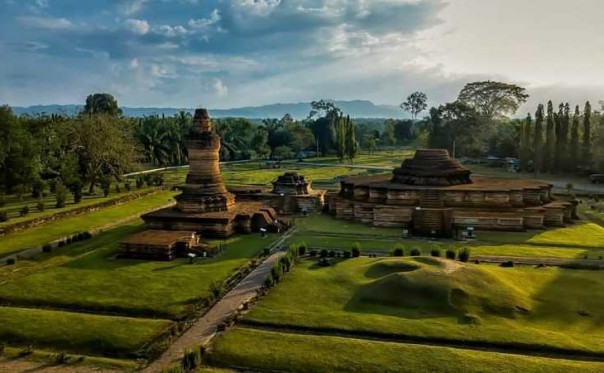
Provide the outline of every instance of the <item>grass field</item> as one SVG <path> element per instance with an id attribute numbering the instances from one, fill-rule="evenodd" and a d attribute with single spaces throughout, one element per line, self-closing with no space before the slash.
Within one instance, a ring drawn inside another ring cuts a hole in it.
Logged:
<path id="1" fill-rule="evenodd" d="M 295 325 L 313 328 L 328 328 L 352 331 L 433 338 L 547 346 L 557 348 L 604 353 L 604 315 L 600 311 L 604 306 L 604 294 L 600 291 L 604 285 L 604 277 L 599 272 L 566 270 L 553 268 L 504 268 L 488 265 L 464 265 L 450 261 L 438 262 L 431 258 L 381 259 L 360 258 L 341 261 L 333 266 L 325 268 L 317 267 L 314 261 L 301 261 L 295 272 L 285 277 L 284 281 L 254 308 L 245 320 L 282 326 Z M 589 312 L 590 317 L 580 316 L 579 311 Z"/>
<path id="2" fill-rule="evenodd" d="M 209 362 L 221 366 L 246 367 L 262 371 L 268 368 L 279 371 L 300 372 L 404 372 L 412 373 L 423 372 L 455 373 L 461 372 L 476 373 L 541 373 L 602 372 L 603 364 L 553 359 L 442 347 L 414 345 L 325 336 L 299 335 L 242 328 L 235 328 L 220 336 L 209 355 Z"/>
<path id="3" fill-rule="evenodd" d="M 6 307 L 0 307 L 0 340 L 23 345 L 31 344 L 35 346 L 86 354 L 101 355 L 120 357 L 134 357 L 134 353 L 146 343 L 166 330 L 172 322 L 165 320 L 160 320 L 105 316 L 48 310 Z"/>
<path id="4" fill-rule="evenodd" d="M 369 225 L 334 218 L 325 214 L 316 214 L 296 219 L 297 232 L 293 235 L 290 241 L 294 243 L 305 242 L 308 246 L 332 249 L 350 249 L 354 243 L 360 243 L 363 250 L 389 253 L 398 245 L 404 246 L 408 255 L 411 249 L 419 249 L 427 256 L 432 249 L 445 250 L 451 248 L 469 247 L 473 255 L 518 256 L 568 259 L 585 257 L 595 259 L 604 256 L 604 228 L 596 224 L 581 222 L 566 228 L 554 228 L 542 231 L 516 232 L 498 232 L 480 231 L 476 232 L 478 239 L 468 242 L 461 242 L 453 240 L 400 239 L 401 229 L 373 227 Z"/>
<path id="5" fill-rule="evenodd" d="M 222 255 L 211 259 L 198 258 L 194 264 L 188 264 L 188 259 L 178 259 L 168 262 L 116 259 L 119 241 L 142 228 L 142 223 L 133 223 L 105 233 L 91 240 L 66 247 L 51 255 L 39 255 L 35 261 L 24 261 L 1 269 L 0 297 L 10 304 L 122 313 L 128 315 L 140 315 L 176 318 L 192 304 L 206 296 L 213 281 L 224 281 L 232 273 L 258 254 L 277 237 L 271 235 L 265 239 L 255 235 L 233 237 L 226 241 L 227 249 Z"/>
<path id="6" fill-rule="evenodd" d="M 30 229 L 9 234 L 1 239 L 0 244 L 0 257 L 4 256 L 29 248 L 38 247 L 46 243 L 69 235 L 102 227 L 130 217 L 134 217 L 143 211 L 155 209 L 170 202 L 176 192 L 160 192 L 142 198 L 82 215 L 66 218 L 37 227 Z"/>

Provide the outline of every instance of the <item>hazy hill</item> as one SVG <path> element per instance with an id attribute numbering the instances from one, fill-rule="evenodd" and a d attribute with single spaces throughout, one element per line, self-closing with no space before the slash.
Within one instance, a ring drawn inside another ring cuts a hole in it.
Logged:
<path id="1" fill-rule="evenodd" d="M 306 118 L 310 110 L 310 102 L 302 102 L 300 103 L 279 103 L 261 106 L 224 109 L 210 109 L 211 116 L 216 118 L 225 117 L 268 118 L 279 118 L 288 113 L 297 119 L 301 119 Z M 344 112 L 354 118 L 398 118 L 407 117 L 406 113 L 396 106 L 386 105 L 376 105 L 370 101 L 362 100 L 355 100 L 351 101 L 335 101 L 336 105 L 341 108 Z M 38 106 L 20 107 L 11 107 L 16 115 L 26 114 L 35 115 L 41 113 L 52 114 L 61 113 L 69 115 L 74 115 L 82 109 L 83 105 L 36 105 Z M 126 116 L 138 117 L 155 114 L 163 114 L 167 116 L 172 116 L 182 110 L 192 112 L 193 108 L 141 108 L 121 107 Z"/>

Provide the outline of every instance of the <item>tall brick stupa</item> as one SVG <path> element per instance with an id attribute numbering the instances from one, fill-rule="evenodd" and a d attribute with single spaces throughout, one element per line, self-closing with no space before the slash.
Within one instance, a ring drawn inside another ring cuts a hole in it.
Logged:
<path id="1" fill-rule="evenodd" d="M 192 135 L 184 142 L 187 149 L 190 167 L 186 180 L 186 184 L 181 188 L 183 193 L 176 197 L 177 209 L 185 213 L 201 213 L 227 211 L 233 208 L 235 201 L 234 195 L 228 192 L 222 179 L 219 163 L 220 137 L 214 131 L 213 125 L 206 109 L 197 109 L 194 114 Z"/>

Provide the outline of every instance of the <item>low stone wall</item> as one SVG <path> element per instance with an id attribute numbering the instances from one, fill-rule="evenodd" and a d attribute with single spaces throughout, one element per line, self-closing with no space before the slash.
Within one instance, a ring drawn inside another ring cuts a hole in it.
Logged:
<path id="1" fill-rule="evenodd" d="M 47 216 L 32 219 L 8 225 L 0 228 L 0 237 L 15 232 L 28 229 L 55 221 L 83 214 L 104 208 L 121 204 L 147 196 L 168 189 L 164 187 L 161 187 L 156 189 L 138 193 L 131 193 L 122 197 L 109 200 L 65 211 L 58 212 Z"/>

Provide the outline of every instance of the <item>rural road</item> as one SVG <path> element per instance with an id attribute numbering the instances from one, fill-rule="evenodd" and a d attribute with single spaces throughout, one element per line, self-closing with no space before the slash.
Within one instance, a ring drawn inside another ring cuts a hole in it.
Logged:
<path id="1" fill-rule="evenodd" d="M 207 344 L 215 335 L 218 329 L 218 325 L 235 315 L 241 305 L 253 299 L 262 287 L 267 276 L 273 267 L 286 253 L 283 251 L 277 251 L 270 256 L 221 299 L 202 317 L 187 331 L 182 335 L 157 360 L 141 371 L 144 373 L 157 373 L 181 360 L 184 354 L 185 349 L 197 347 Z M 295 229 L 291 229 L 276 242 L 273 247 L 278 248 L 285 242 L 286 242 Z"/>

